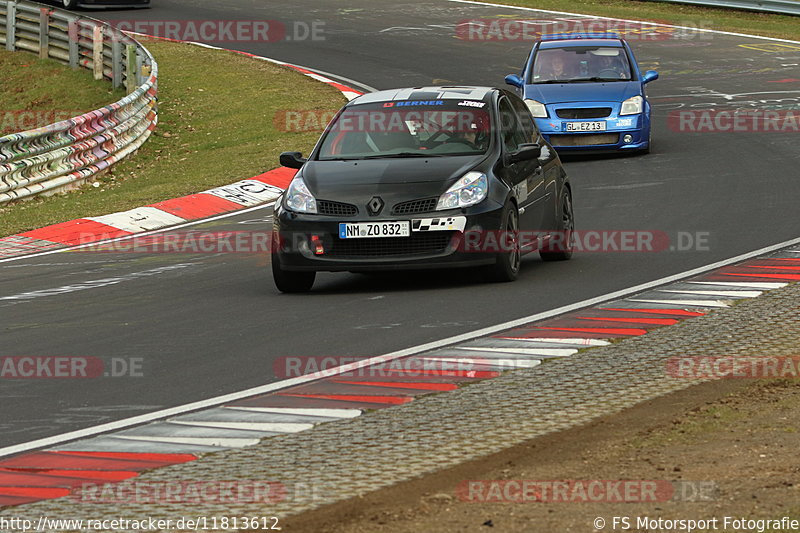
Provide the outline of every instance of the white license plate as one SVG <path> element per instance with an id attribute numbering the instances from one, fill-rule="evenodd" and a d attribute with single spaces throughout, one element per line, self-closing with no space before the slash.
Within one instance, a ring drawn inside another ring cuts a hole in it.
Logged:
<path id="1" fill-rule="evenodd" d="M 339 235 L 340 239 L 357 238 L 405 237 L 410 236 L 410 225 L 409 221 L 398 221 L 394 222 L 376 222 L 354 223 L 339 223 Z"/>
<path id="2" fill-rule="evenodd" d="M 566 122 L 566 131 L 571 132 L 583 132 L 606 131 L 606 121 L 593 121 L 591 122 Z"/>

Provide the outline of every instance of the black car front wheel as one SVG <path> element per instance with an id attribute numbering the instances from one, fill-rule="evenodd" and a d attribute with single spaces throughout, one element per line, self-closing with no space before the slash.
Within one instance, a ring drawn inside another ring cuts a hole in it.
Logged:
<path id="1" fill-rule="evenodd" d="M 574 248 L 574 218 L 571 195 L 570 191 L 566 187 L 562 190 L 559 214 L 559 218 L 556 230 L 551 236 L 551 240 L 540 251 L 540 256 L 543 261 L 554 261 L 567 260 L 572 257 Z"/>
<path id="2" fill-rule="evenodd" d="M 500 233 L 498 240 L 501 250 L 497 255 L 495 263 L 487 267 L 489 280 L 497 282 L 509 282 L 517 279 L 521 264 L 521 253 L 519 245 L 519 217 L 517 208 L 512 201 L 507 201 L 502 211 Z"/>
<path id="3" fill-rule="evenodd" d="M 316 273 L 312 271 L 310 272 L 298 272 L 288 271 L 281 268 L 279 258 L 277 253 L 273 252 L 271 256 L 272 270 L 274 282 L 279 291 L 286 293 L 295 293 L 308 292 L 314 284 Z"/>
<path id="4" fill-rule="evenodd" d="M 77 7 L 78 0 L 62 0 L 62 4 L 65 9 L 73 9 Z"/>

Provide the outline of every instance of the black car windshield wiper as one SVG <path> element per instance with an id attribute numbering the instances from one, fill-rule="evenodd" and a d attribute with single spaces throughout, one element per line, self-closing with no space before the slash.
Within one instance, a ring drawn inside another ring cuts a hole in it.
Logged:
<path id="1" fill-rule="evenodd" d="M 448 154 L 434 154 L 415 152 L 399 152 L 395 153 L 388 153 L 366 156 L 362 159 L 369 159 L 392 158 L 418 158 L 422 157 L 426 158 L 431 157 L 439 157 Z"/>

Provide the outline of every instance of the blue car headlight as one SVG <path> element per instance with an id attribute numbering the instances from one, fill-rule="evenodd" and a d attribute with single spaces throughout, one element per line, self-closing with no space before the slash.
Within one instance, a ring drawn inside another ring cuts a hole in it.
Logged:
<path id="1" fill-rule="evenodd" d="M 644 99 L 639 95 L 626 99 L 622 104 L 620 112 L 620 116 L 625 115 L 638 114 L 643 112 L 643 107 Z"/>
<path id="2" fill-rule="evenodd" d="M 301 177 L 295 177 L 290 184 L 286 191 L 285 200 L 285 206 L 292 211 L 303 213 L 310 213 L 317 214 L 317 209 L 316 200 L 309 190 Z"/>
<path id="3" fill-rule="evenodd" d="M 548 116 L 548 114 L 545 105 L 538 101 L 531 99 L 525 99 L 524 101 L 528 108 L 531 112 L 533 117 L 538 118 L 544 118 Z"/>
<path id="4" fill-rule="evenodd" d="M 439 199 L 437 205 L 436 210 L 442 210 L 472 206 L 480 202 L 486 198 L 488 191 L 488 177 L 483 173 L 475 171 L 467 172 L 467 173 L 445 192 Z"/>

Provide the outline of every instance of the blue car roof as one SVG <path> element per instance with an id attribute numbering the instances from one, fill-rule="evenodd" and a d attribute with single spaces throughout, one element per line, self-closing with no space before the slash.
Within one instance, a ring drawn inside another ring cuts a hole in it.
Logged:
<path id="1" fill-rule="evenodd" d="M 566 45 L 581 46 L 601 46 L 622 47 L 622 40 L 617 34 L 609 33 L 580 33 L 568 34 L 563 33 L 557 34 L 542 35 L 540 39 L 540 49 L 558 48 Z"/>

